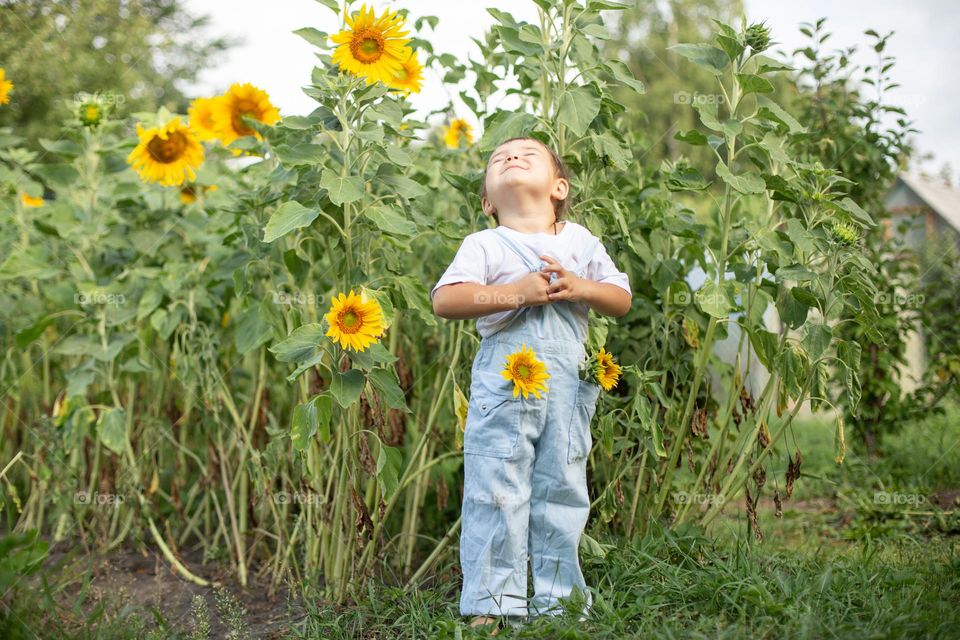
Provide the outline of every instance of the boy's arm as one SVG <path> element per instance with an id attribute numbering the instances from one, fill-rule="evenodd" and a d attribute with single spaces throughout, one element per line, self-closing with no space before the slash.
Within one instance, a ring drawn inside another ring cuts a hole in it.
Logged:
<path id="1" fill-rule="evenodd" d="M 433 310 L 439 316 L 450 320 L 475 318 L 494 313 L 519 308 L 521 299 L 517 293 L 517 282 L 497 285 L 485 285 L 473 282 L 462 282 L 441 286 L 433 296 Z"/>
<path id="2" fill-rule="evenodd" d="M 609 316 L 620 317 L 629 312 L 632 304 L 632 294 L 619 286 L 609 283 L 598 282 L 582 279 L 583 293 L 581 301 L 598 313 Z"/>
<path id="3" fill-rule="evenodd" d="M 619 318 L 629 312 L 632 302 L 632 293 L 616 285 L 578 277 L 572 272 L 566 269 L 553 257 L 546 255 L 540 255 L 541 259 L 545 260 L 548 264 L 541 273 L 557 273 L 558 277 L 547 289 L 549 300 L 552 302 L 560 300 L 577 301 L 584 303 L 598 313 Z"/>

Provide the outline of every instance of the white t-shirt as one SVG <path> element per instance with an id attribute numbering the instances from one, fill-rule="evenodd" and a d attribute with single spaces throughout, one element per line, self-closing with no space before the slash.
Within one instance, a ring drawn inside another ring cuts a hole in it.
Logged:
<path id="1" fill-rule="evenodd" d="M 511 283 L 527 275 L 530 271 L 517 254 L 507 246 L 503 239 L 496 237 L 496 229 L 486 229 L 465 236 L 453 260 L 431 291 L 431 299 L 441 286 L 461 282 L 474 282 L 486 285 Z M 541 254 L 553 257 L 566 269 L 575 269 L 584 253 L 591 249 L 597 239 L 587 228 L 568 219 L 558 233 L 525 233 L 501 226 L 513 241 L 529 250 L 528 260 L 538 262 Z M 614 284 L 631 293 L 628 276 L 617 269 L 602 243 L 595 250 L 587 267 L 584 277 L 594 281 Z M 508 324 L 521 309 L 514 309 L 478 317 L 476 325 L 480 337 L 487 337 Z M 585 331 L 589 307 L 581 302 L 572 305 Z"/>

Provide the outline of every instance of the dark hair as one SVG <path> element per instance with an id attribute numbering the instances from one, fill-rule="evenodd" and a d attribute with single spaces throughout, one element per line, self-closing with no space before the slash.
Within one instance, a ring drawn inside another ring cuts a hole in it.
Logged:
<path id="1" fill-rule="evenodd" d="M 569 181 L 569 169 L 557 153 L 549 146 L 538 139 L 530 136 L 519 136 L 504 140 L 495 147 L 487 157 L 480 183 L 480 195 L 482 199 L 487 196 L 485 183 L 486 179 L 486 173 L 490 156 L 501 146 L 509 142 L 519 140 L 531 140 L 537 142 L 546 149 L 551 157 L 557 177 L 565 179 Z M 553 202 L 556 221 L 563 220 L 568 212 L 570 204 L 570 191 L 563 200 Z M 495 210 L 493 216 L 498 225 L 499 220 Z"/>

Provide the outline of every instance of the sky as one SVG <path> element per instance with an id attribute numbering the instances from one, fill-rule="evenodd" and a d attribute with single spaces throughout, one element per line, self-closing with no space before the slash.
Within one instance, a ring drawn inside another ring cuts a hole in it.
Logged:
<path id="1" fill-rule="evenodd" d="M 799 30 L 800 23 L 827 17 L 826 28 L 834 34 L 823 46 L 839 48 L 857 44 L 859 51 L 854 60 L 862 66 L 876 62 L 864 31 L 871 28 L 882 35 L 893 31 L 885 53 L 896 57 L 896 64 L 890 71 L 892 81 L 902 85 L 889 93 L 889 102 L 904 107 L 917 130 L 916 145 L 921 153 L 932 153 L 934 157 L 919 166 L 933 174 L 949 161 L 955 180 L 960 168 L 960 85 L 955 80 L 960 64 L 960 6 L 952 0 L 805 0 L 744 0 L 749 21 L 765 21 L 772 30 L 775 50 L 791 51 L 808 43 Z M 292 32 L 307 25 L 332 34 L 338 30 L 337 15 L 316 0 L 184 0 L 188 11 L 212 17 L 208 33 L 241 41 L 200 76 L 199 84 L 186 88 L 194 96 L 219 93 L 235 82 L 249 82 L 267 91 L 283 115 L 306 114 L 317 104 L 302 92 L 317 61 L 314 47 Z M 411 28 L 417 16 L 432 15 L 440 19 L 435 34 L 426 24 L 419 36 L 431 42 L 436 53 L 450 53 L 461 59 L 481 59 L 472 37 L 480 39 L 494 21 L 486 7 L 508 11 L 518 20 L 537 22 L 535 5 L 529 0 L 381 0 L 375 4 L 378 13 L 385 7 L 409 9 Z M 447 104 L 447 93 L 437 72 L 428 70 L 422 91 L 409 97 L 420 118 Z M 510 96 L 497 106 L 516 107 Z M 459 116 L 470 116 L 465 106 Z"/>

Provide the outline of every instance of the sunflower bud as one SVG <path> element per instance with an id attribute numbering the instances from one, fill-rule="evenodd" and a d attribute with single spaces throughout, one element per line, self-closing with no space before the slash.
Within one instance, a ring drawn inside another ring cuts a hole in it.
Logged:
<path id="1" fill-rule="evenodd" d="M 753 53 L 759 53 L 767 49 L 770 45 L 770 30 L 761 23 L 756 23 L 749 26 L 744 33 L 744 43 L 751 49 Z"/>
<path id="2" fill-rule="evenodd" d="M 82 125 L 89 128 L 94 128 L 100 124 L 104 116 L 102 105 L 95 101 L 85 101 L 78 106 L 77 117 Z"/>
<path id="3" fill-rule="evenodd" d="M 859 233 L 853 225 L 843 220 L 838 222 L 834 222 L 830 230 L 830 234 L 835 241 L 845 246 L 851 246 L 855 244 L 859 238 Z"/>

